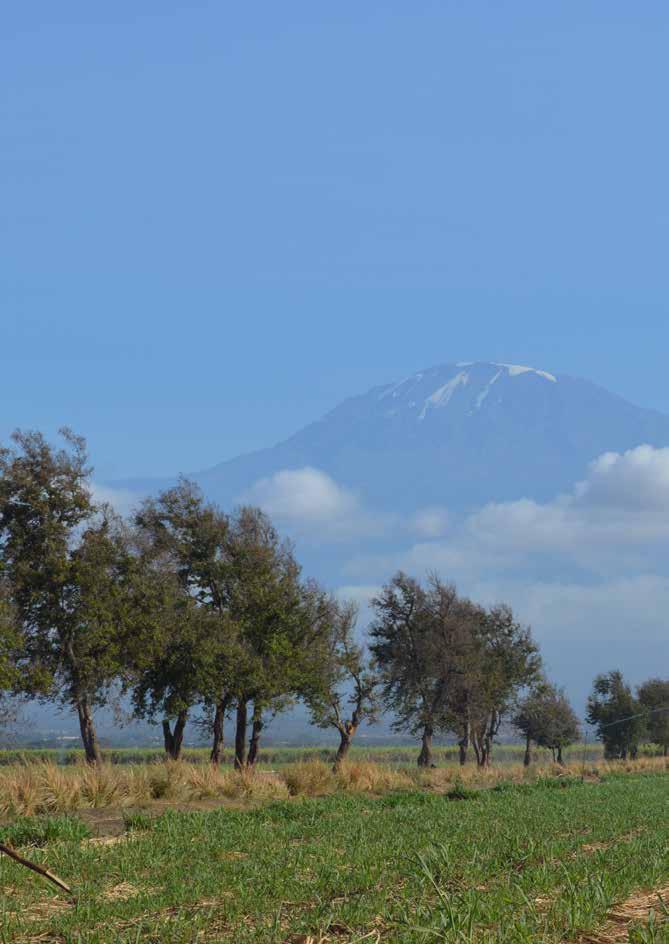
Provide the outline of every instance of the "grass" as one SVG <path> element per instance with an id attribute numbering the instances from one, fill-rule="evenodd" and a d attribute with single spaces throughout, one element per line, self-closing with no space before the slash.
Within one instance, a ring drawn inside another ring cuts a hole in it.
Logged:
<path id="1" fill-rule="evenodd" d="M 0 861 L 0 941 L 15 944 L 158 944 L 194 944 L 202 941 L 241 944 L 305 944 L 357 942 L 524 944 L 535 942 L 669 941 L 662 891 L 669 888 L 669 775 L 647 769 L 592 782 L 567 777 L 557 789 L 553 777 L 476 792 L 471 784 L 452 784 L 467 802 L 449 802 L 445 793 L 403 787 L 376 797 L 365 790 L 343 790 L 311 798 L 282 799 L 248 810 L 219 809 L 208 812 L 170 812 L 127 822 L 128 833 L 108 845 L 59 835 L 29 852 L 75 888 L 76 905 L 63 900 L 39 879 L 8 860 Z M 324 783 L 311 775 L 319 791 Z"/>
<path id="2" fill-rule="evenodd" d="M 562 784 L 570 777 L 600 779 L 612 772 L 650 772 L 668 769 L 665 758 L 643 758 L 634 762 L 590 765 L 567 768 L 543 767 L 506 764 L 481 771 L 472 765 L 462 768 L 456 765 L 426 770 L 405 766 L 395 766 L 351 759 L 335 776 L 330 765 L 320 761 L 303 761 L 271 771 L 262 770 L 237 772 L 229 767 L 214 768 L 210 765 L 166 762 L 140 765 L 107 765 L 94 769 L 83 764 L 62 767 L 46 762 L 0 767 L 0 818 L 70 813 L 86 809 L 100 810 L 185 804 L 207 801 L 251 805 L 290 797 L 325 796 L 340 792 L 381 794 L 391 791 L 421 788 L 443 793 L 454 787 L 505 787 L 512 782 L 526 783 L 539 779 Z"/>
<path id="3" fill-rule="evenodd" d="M 41 846 L 60 841 L 79 841 L 90 838 L 90 829 L 77 817 L 60 816 L 62 817 L 21 817 L 11 823 L 0 827 L 0 842 L 12 847 Z"/>

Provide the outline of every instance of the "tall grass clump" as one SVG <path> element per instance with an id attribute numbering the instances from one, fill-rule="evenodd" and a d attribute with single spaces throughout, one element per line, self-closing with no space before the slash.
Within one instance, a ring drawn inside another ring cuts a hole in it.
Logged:
<path id="1" fill-rule="evenodd" d="M 291 796 L 306 796 L 313 797 L 327 795 L 333 793 L 337 787 L 337 781 L 332 771 L 332 766 L 320 760 L 301 761 L 288 766 L 282 771 L 283 779 Z"/>
<path id="2" fill-rule="evenodd" d="M 408 790 L 413 786 L 412 781 L 405 771 L 387 766 L 363 761 L 350 761 L 342 764 L 336 772 L 336 781 L 338 788 L 346 792 L 365 793 L 382 793 L 394 790 Z"/>

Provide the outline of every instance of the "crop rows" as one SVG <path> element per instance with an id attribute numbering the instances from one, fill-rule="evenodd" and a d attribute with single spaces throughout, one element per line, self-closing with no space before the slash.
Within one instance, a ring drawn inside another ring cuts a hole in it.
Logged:
<path id="1" fill-rule="evenodd" d="M 318 942 L 504 942 L 633 940 L 639 942 L 667 941 L 663 903 L 651 893 L 669 886 L 669 778 L 664 774 L 628 775 L 593 783 L 572 779 L 539 781 L 528 785 L 499 784 L 496 788 L 477 792 L 464 789 L 441 795 L 424 791 L 396 792 L 377 797 L 342 793 L 316 799 L 288 800 L 245 811 L 169 812 L 155 819 L 145 816 L 128 817 L 126 834 L 112 841 L 85 840 L 76 828 L 53 828 L 30 852 L 76 888 L 77 904 L 70 904 L 8 860 L 0 864 L 2 942 L 117 944 L 152 942 L 183 944 L 199 941 L 271 944 Z M 624 902 L 650 901 L 628 926 Z"/>

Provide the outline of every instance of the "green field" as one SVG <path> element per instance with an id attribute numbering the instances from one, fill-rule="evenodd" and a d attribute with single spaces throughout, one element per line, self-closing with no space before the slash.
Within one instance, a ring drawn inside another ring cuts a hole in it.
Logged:
<path id="1" fill-rule="evenodd" d="M 45 761 L 61 765 L 81 764 L 84 760 L 83 749 L 32 748 L 28 749 L 0 749 L 0 767 L 16 764 Z M 259 766 L 270 767 L 311 760 L 322 760 L 326 762 L 332 759 L 337 745 L 328 745 L 299 747 L 273 746 L 262 748 L 259 757 Z M 353 745 L 349 755 L 352 759 L 365 760 L 388 764 L 410 764 L 415 765 L 419 750 L 419 744 L 380 746 Z M 141 764 L 164 760 L 165 753 L 162 748 L 110 748 L 103 751 L 105 761 L 116 765 Z M 564 749 L 565 760 L 576 762 L 584 759 L 593 762 L 603 758 L 602 744 L 591 742 L 587 744 L 574 744 Z M 501 744 L 495 746 L 494 756 L 497 763 L 522 763 L 524 746 L 517 744 Z M 434 759 L 437 764 L 458 763 L 458 747 L 450 745 L 434 748 Z M 190 763 L 209 763 L 210 749 L 206 747 L 190 747 L 183 750 L 182 759 Z M 546 764 L 551 763 L 551 753 L 537 747 L 534 751 L 536 762 Z M 223 753 L 223 763 L 232 764 L 234 753 L 232 748 L 226 748 Z M 652 745 L 643 745 L 641 751 L 643 755 L 660 754 Z"/>
<path id="2" fill-rule="evenodd" d="M 525 784 L 501 783 L 494 789 L 437 794 L 426 791 L 394 792 L 377 797 L 339 793 L 326 797 L 275 802 L 249 810 L 216 809 L 209 812 L 168 812 L 156 818 L 144 814 L 126 814 L 126 832 L 110 841 L 85 839 L 86 827 L 73 819 L 19 820 L 0 829 L 5 839 L 48 866 L 73 887 L 77 903 L 70 903 L 41 879 L 0 856 L 1 942 L 180 944 L 203 941 L 309 944 L 320 942 L 446 942 L 669 941 L 661 898 L 641 895 L 669 889 L 669 775 L 649 772 L 612 775 L 594 783 L 568 778 Z"/>

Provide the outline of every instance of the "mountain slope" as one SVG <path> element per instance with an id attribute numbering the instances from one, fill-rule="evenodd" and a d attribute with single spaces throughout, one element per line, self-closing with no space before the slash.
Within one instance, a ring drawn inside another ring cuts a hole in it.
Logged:
<path id="1" fill-rule="evenodd" d="M 343 485 L 355 489 L 374 507 L 407 510 L 435 503 L 462 509 L 486 502 L 527 496 L 539 499 L 549 498 L 582 476 L 588 462 L 605 451 L 622 451 L 645 442 L 655 446 L 669 446 L 669 417 L 636 406 L 587 381 L 513 365 L 470 363 L 444 365 L 421 371 L 396 384 L 386 385 L 345 401 L 320 420 L 313 423 L 278 445 L 227 461 L 196 476 L 208 496 L 228 506 L 257 480 L 283 469 L 311 466 L 324 470 Z"/>

